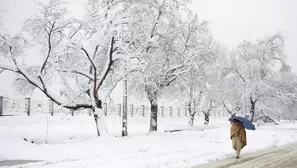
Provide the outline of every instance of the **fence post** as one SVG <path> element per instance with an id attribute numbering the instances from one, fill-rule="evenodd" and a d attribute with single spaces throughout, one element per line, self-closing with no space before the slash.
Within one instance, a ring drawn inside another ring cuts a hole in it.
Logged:
<path id="1" fill-rule="evenodd" d="M 14 114 L 16 112 L 16 108 L 15 103 L 16 105 L 15 100 L 12 100 L 12 107 L 9 107 L 12 108 L 12 111 Z M 11 110 L 11 109 L 10 109 L 10 110 Z"/>
<path id="2" fill-rule="evenodd" d="M 171 118 L 173 115 L 172 106 L 169 106 L 169 112 Z"/>
<path id="3" fill-rule="evenodd" d="M 161 106 L 161 114 L 163 118 L 164 116 L 164 106 Z"/>
<path id="4" fill-rule="evenodd" d="M 21 102 L 17 101 L 15 103 L 16 112 L 20 112 L 20 103 Z"/>
<path id="5" fill-rule="evenodd" d="M 141 105 L 142 109 L 142 114 L 144 118 L 145 116 L 145 105 Z"/>
<path id="6" fill-rule="evenodd" d="M 107 116 L 107 103 L 104 103 L 103 106 L 104 115 Z"/>
<path id="7" fill-rule="evenodd" d="M 4 105 L 3 100 L 3 96 L 0 96 L 0 117 L 3 113 L 3 103 Z"/>
<path id="8" fill-rule="evenodd" d="M 134 111 L 133 104 L 128 105 L 131 107 L 129 107 L 130 109 L 130 114 L 132 118 L 134 114 Z"/>
<path id="9" fill-rule="evenodd" d="M 122 115 L 121 112 L 121 104 L 119 102 L 117 105 L 118 114 L 121 118 Z"/>
<path id="10" fill-rule="evenodd" d="M 29 117 L 30 115 L 30 108 L 31 110 L 30 106 L 31 102 L 31 98 L 25 98 L 25 111 Z"/>
<path id="11" fill-rule="evenodd" d="M 92 110 L 93 109 L 88 109 L 88 113 L 90 117 L 91 116 Z"/>
<path id="12" fill-rule="evenodd" d="M 74 109 L 71 109 L 71 116 L 74 116 Z"/>
<path id="13" fill-rule="evenodd" d="M 277 121 L 280 122 L 281 117 L 279 116 L 277 116 Z"/>
<path id="14" fill-rule="evenodd" d="M 192 110 L 193 110 L 194 115 L 195 115 L 199 117 L 199 112 L 196 112 L 196 108 L 197 102 L 196 104 L 196 99 L 194 99 L 193 106 Z"/>
<path id="15" fill-rule="evenodd" d="M 179 118 L 180 116 L 180 107 L 177 107 L 177 114 Z"/>
<path id="16" fill-rule="evenodd" d="M 51 115 L 52 117 L 54 114 L 54 108 L 53 105 L 54 107 L 54 102 L 51 100 L 49 100 L 49 112 Z"/>

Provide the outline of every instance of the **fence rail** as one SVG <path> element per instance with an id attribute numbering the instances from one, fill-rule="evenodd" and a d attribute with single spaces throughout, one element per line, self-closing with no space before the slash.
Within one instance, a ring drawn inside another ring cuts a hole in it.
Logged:
<path id="1" fill-rule="evenodd" d="M 0 115 L 18 115 L 23 114 L 32 115 L 40 113 L 48 113 L 52 115 L 56 113 L 70 113 L 71 115 L 75 115 L 79 113 L 85 113 L 91 115 L 91 110 L 87 109 L 79 110 L 75 111 L 71 111 L 65 108 L 62 108 L 54 103 L 53 101 L 49 100 L 48 101 L 32 100 L 31 98 L 19 99 L 13 99 L 6 97 L 0 96 Z M 178 106 L 169 106 L 160 105 L 158 108 L 158 117 L 185 117 L 189 116 L 186 106 L 182 107 Z M 146 117 L 150 117 L 150 107 L 146 105 L 142 105 L 128 104 L 128 115 L 131 117 L 140 117 L 138 116 Z M 114 104 L 110 103 L 103 103 L 102 111 L 105 116 L 115 115 L 122 116 L 122 107 L 123 107 L 121 103 Z M 222 110 L 212 111 L 211 116 L 214 117 L 226 117 L 230 115 L 227 112 Z M 195 116 L 204 116 L 202 112 L 198 112 Z"/>

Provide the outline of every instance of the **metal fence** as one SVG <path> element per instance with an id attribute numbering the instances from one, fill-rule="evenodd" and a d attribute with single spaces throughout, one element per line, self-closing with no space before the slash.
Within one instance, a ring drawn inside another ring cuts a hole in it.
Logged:
<path id="1" fill-rule="evenodd" d="M 56 113 L 70 113 L 71 115 L 75 115 L 81 113 L 86 113 L 91 115 L 91 110 L 84 110 L 70 111 L 69 109 L 63 108 L 59 106 L 50 100 L 46 101 L 42 100 L 32 100 L 31 98 L 19 99 L 13 99 L 6 97 L 0 96 L 0 115 L 18 115 L 22 114 L 33 115 L 37 114 L 48 113 L 53 115 Z M 186 106 L 182 107 L 178 106 L 170 106 L 158 105 L 158 117 L 185 117 L 189 116 Z M 146 105 L 140 105 L 128 104 L 128 115 L 132 117 L 149 117 L 151 112 L 150 106 Z M 108 116 L 115 115 L 122 116 L 122 107 L 123 107 L 121 103 L 104 103 L 102 108 L 104 116 Z M 227 112 L 223 110 L 216 110 L 211 113 L 211 117 L 226 117 L 230 115 Z M 195 115 L 200 117 L 205 116 L 200 111 Z"/>
<path id="2" fill-rule="evenodd" d="M 48 113 L 61 112 L 65 112 L 70 111 L 64 108 L 61 109 L 60 107 L 54 104 L 51 100 L 47 101 L 41 100 L 32 100 L 31 98 L 17 99 L 13 99 L 8 97 L 0 96 L 0 115 L 11 115 L 24 114 L 24 113 L 28 115 L 40 113 Z"/>

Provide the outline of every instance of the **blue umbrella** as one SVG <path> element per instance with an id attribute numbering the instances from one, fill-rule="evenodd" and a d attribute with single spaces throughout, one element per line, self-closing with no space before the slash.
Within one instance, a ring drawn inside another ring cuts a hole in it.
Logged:
<path id="1" fill-rule="evenodd" d="M 255 130 L 256 129 L 254 124 L 249 120 L 246 118 L 241 117 L 237 116 L 235 116 L 228 119 L 230 120 L 228 121 L 233 122 L 234 120 L 238 120 L 239 121 L 244 125 L 245 129 L 251 130 Z"/>

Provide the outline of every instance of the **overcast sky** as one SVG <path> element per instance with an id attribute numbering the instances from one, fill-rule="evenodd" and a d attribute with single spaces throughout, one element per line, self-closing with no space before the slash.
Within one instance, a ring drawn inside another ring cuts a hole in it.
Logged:
<path id="1" fill-rule="evenodd" d="M 297 47 L 296 43 L 297 35 L 297 0 L 191 0 L 193 1 L 190 7 L 197 12 L 201 19 L 209 21 L 211 30 L 216 40 L 231 48 L 235 46 L 239 42 L 245 39 L 256 39 L 262 36 L 272 34 L 277 32 L 281 32 L 286 36 L 285 47 L 285 51 L 288 57 L 288 62 L 294 72 L 297 72 Z M 14 34 L 21 31 L 22 22 L 36 11 L 35 0 L 0 0 L 0 10 L 4 10 L 1 15 L 3 21 L 10 34 Z M 83 5 L 84 0 L 70 0 L 70 7 L 74 14 L 78 14 L 82 13 Z M 8 82 L 11 78 L 7 77 L 7 73 L 0 75 L 0 95 L 9 92 L 6 87 L 10 87 L 10 84 L 3 83 L 4 75 Z M 47 0 L 38 0 L 42 2 Z"/>
<path id="2" fill-rule="evenodd" d="M 191 8 L 197 12 L 201 19 L 207 20 L 211 22 L 211 30 L 217 40 L 231 47 L 233 47 L 241 41 L 245 39 L 256 39 L 261 36 L 270 35 L 277 32 L 280 32 L 284 34 L 286 38 L 285 43 L 285 51 L 288 58 L 288 62 L 292 67 L 293 72 L 297 72 L 297 21 L 297 0 L 192 0 L 193 2 Z"/>

